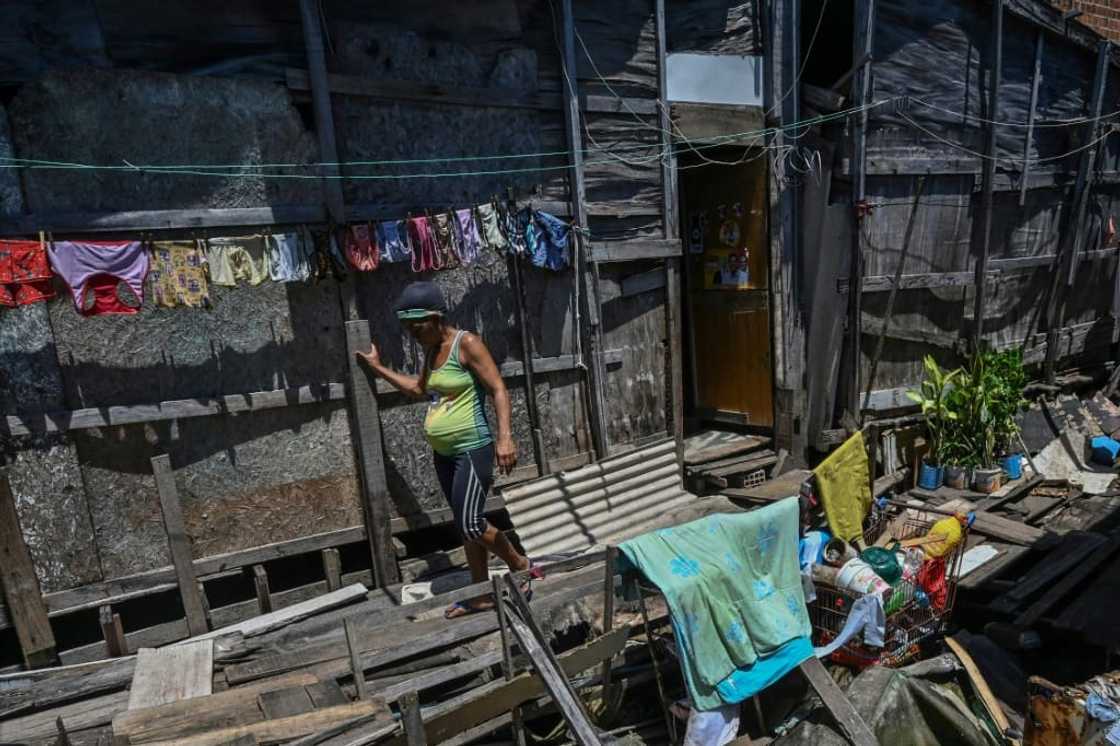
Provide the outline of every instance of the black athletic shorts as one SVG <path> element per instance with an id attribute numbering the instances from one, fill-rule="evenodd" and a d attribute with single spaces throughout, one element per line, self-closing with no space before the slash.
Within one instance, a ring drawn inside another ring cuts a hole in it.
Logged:
<path id="1" fill-rule="evenodd" d="M 442 489 L 453 511 L 456 526 L 464 540 L 476 540 L 486 531 L 487 523 L 484 515 L 486 499 L 493 481 L 494 447 L 493 442 L 450 458 L 433 452 L 435 469 Z"/>

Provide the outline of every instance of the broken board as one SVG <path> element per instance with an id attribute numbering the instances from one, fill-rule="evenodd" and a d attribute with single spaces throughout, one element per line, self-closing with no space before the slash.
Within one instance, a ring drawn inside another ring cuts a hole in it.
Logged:
<path id="1" fill-rule="evenodd" d="M 213 663 L 213 640 L 206 639 L 158 649 L 143 648 L 138 651 L 136 666 L 130 690 L 129 710 L 158 706 L 190 698 L 210 695 L 212 691 Z"/>

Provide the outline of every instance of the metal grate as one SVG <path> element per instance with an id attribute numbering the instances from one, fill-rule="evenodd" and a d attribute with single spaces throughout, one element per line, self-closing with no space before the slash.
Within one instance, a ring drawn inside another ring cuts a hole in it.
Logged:
<path id="1" fill-rule="evenodd" d="M 744 480 L 744 487 L 755 487 L 764 484 L 767 480 L 767 476 L 764 469 L 759 469 L 747 474 Z"/>

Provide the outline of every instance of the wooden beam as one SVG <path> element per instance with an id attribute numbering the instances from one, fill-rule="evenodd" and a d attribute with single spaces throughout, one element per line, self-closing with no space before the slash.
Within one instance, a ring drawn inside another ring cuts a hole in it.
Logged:
<path id="1" fill-rule="evenodd" d="M 1056 376 L 1057 347 L 1056 340 L 1057 331 L 1063 325 L 1066 306 L 1079 261 L 1085 232 L 1085 216 L 1092 186 L 1092 171 L 1099 146 L 1087 147 L 1081 152 L 1074 192 L 1072 223 L 1067 224 L 1065 231 L 1066 240 L 1060 250 L 1065 266 L 1059 265 L 1059 271 L 1054 273 L 1046 316 L 1049 339 L 1045 367 L 1047 381 L 1053 383 Z M 1100 125 L 1099 121 L 1107 81 L 1111 46 L 1110 41 L 1100 41 L 1090 109 L 1091 120 L 1084 126 L 1087 144 L 1096 138 Z M 1066 275 L 1064 287 L 1060 281 L 1063 270 Z"/>
<path id="2" fill-rule="evenodd" d="M 0 582 L 11 620 L 14 625 L 24 665 L 29 669 L 53 665 L 57 661 L 55 641 L 41 593 L 32 558 L 23 536 L 14 497 L 10 485 L 8 468 L 4 467 L 0 469 Z"/>
<path id="3" fill-rule="evenodd" d="M 229 727 L 166 741 L 152 741 L 153 746 L 218 746 L 248 735 L 255 736 L 261 743 L 276 743 L 319 732 L 338 724 L 367 716 L 380 714 L 386 721 L 392 717 L 381 700 L 369 700 L 315 710 L 304 714 Z"/>
<path id="4" fill-rule="evenodd" d="M 1037 109 L 1044 45 L 1044 34 L 1040 29 L 1036 34 L 1036 42 L 1027 125 L 1024 148 L 1024 157 L 1019 196 L 1019 205 L 1024 207 L 1029 183 L 1031 150 L 1033 145 L 1034 128 L 1037 115 Z"/>
<path id="5" fill-rule="evenodd" d="M 360 655 L 361 651 L 358 645 L 357 636 L 352 618 L 343 619 L 344 627 L 344 632 L 349 658 L 351 675 L 354 681 L 358 700 L 363 700 L 368 698 L 367 684 L 360 661 Z"/>
<path id="6" fill-rule="evenodd" d="M 575 23 L 571 0 L 562 0 L 561 29 L 557 30 L 562 41 L 562 89 L 566 140 L 570 162 L 568 187 L 574 220 L 575 280 L 580 286 L 581 313 L 584 323 L 577 332 L 583 337 L 588 400 L 590 405 L 588 415 L 592 442 L 597 458 L 603 458 L 609 454 L 609 442 L 604 395 L 605 371 L 600 356 L 602 341 L 600 321 L 598 268 L 585 232 L 589 229 L 584 174 L 583 144 L 577 75 L 575 44 Z"/>
<path id="7" fill-rule="evenodd" d="M 862 342 L 861 335 L 862 311 L 864 211 L 866 200 L 866 161 L 868 114 L 865 109 L 856 116 L 852 129 L 852 208 L 854 213 L 849 282 L 848 313 L 848 338 L 849 374 L 847 402 L 848 411 L 855 417 L 858 409 L 861 388 Z M 856 0 L 854 7 L 854 23 L 856 31 L 853 41 L 853 58 L 864 59 L 864 63 L 853 77 L 851 98 L 855 105 L 866 106 L 871 103 L 871 62 L 874 44 L 875 0 Z"/>
<path id="8" fill-rule="evenodd" d="M 400 577 L 392 547 L 389 520 L 390 500 L 385 472 L 380 419 L 371 374 L 358 362 L 357 353 L 368 351 L 370 344 L 369 324 L 366 320 L 346 321 L 346 332 L 351 413 L 351 430 L 361 476 L 363 513 L 373 563 L 375 584 L 383 587 L 398 582 Z"/>
<path id="9" fill-rule="evenodd" d="M 408 746 L 427 746 L 427 740 L 423 721 L 420 710 L 418 695 L 416 691 L 410 691 L 403 694 L 399 700 L 401 715 L 402 726 L 407 739 Z"/>
<path id="10" fill-rule="evenodd" d="M 520 340 L 521 354 L 524 369 L 526 408 L 528 416 L 535 463 L 539 474 L 546 474 L 550 473 L 544 442 L 534 377 L 533 356 L 533 348 L 528 326 L 525 293 L 521 262 L 516 258 L 511 256 L 507 262 L 514 298 L 515 319 Z"/>
<path id="11" fill-rule="evenodd" d="M 340 225 L 346 223 L 346 216 L 341 183 L 339 179 L 338 156 L 323 41 L 323 33 L 318 3 L 313 0 L 299 0 L 300 18 L 308 64 L 308 72 L 321 162 L 322 188 L 329 216 L 335 224 Z"/>
<path id="12" fill-rule="evenodd" d="M 99 620 L 109 657 L 119 657 L 128 655 L 128 645 L 124 633 L 120 614 L 114 613 L 110 605 L 103 605 L 99 610 Z"/>
<path id="13" fill-rule="evenodd" d="M 189 630 L 192 636 L 204 634 L 209 630 L 195 575 L 190 540 L 187 534 L 169 456 L 164 454 L 151 458 L 151 464 L 159 497 L 169 550 Z"/>
<path id="14" fill-rule="evenodd" d="M 342 584 L 341 562 L 339 550 L 332 547 L 321 550 L 321 555 L 327 589 L 329 591 L 334 591 L 339 589 Z"/>
<path id="15" fill-rule="evenodd" d="M 874 384 L 885 341 L 892 317 L 894 305 L 897 295 L 899 283 L 905 267 L 905 262 L 908 255 L 921 197 L 925 187 L 926 177 L 918 177 L 912 205 L 904 235 L 903 242 L 891 288 L 888 297 L 882 320 L 882 327 L 878 334 L 875 348 L 871 362 L 863 408 L 867 409 Z M 874 459 L 872 459 L 871 473 L 874 474 Z M 995 0 L 1000 4 L 1002 0 Z"/>
<path id="16" fill-rule="evenodd" d="M 989 53 L 988 109 L 987 116 L 990 121 L 985 126 L 985 157 L 983 163 L 981 208 L 982 216 L 978 230 L 973 231 L 973 252 L 976 256 L 973 334 L 973 349 L 979 349 L 982 339 L 987 300 L 986 283 L 992 233 L 993 195 L 995 175 L 997 138 L 995 121 L 998 121 L 999 97 L 1002 74 L 1003 27 L 1003 10 L 1004 0 L 993 0 L 992 38 Z"/>
<path id="17" fill-rule="evenodd" d="M 328 74 L 329 92 L 336 94 L 430 104 L 458 105 L 474 108 L 502 108 L 559 111 L 563 105 L 562 96 L 533 89 L 497 88 L 480 88 L 461 86 L 449 86 L 423 81 L 378 80 L 360 76 Z M 620 100 L 612 96 L 581 95 L 580 100 L 581 108 L 589 112 L 604 113 L 636 113 L 642 115 L 652 115 L 657 113 L 655 102 L 642 98 L 625 98 Z M 294 91 L 312 91 L 311 81 L 307 71 L 287 67 L 285 74 L 287 87 Z"/>
<path id="18" fill-rule="evenodd" d="M 634 261 L 655 259 L 678 258 L 682 255 L 682 247 L 679 239 L 633 239 L 624 241 L 604 242 L 595 243 L 591 245 L 591 255 L 593 261 L 604 263 Z"/>
<path id="19" fill-rule="evenodd" d="M 252 566 L 252 575 L 260 615 L 273 612 L 272 599 L 267 572 L 263 565 L 257 564 Z"/>
<path id="20" fill-rule="evenodd" d="M 209 696 L 212 692 L 213 670 L 213 639 L 190 641 L 178 645 L 156 649 L 145 648 L 138 651 L 135 669 L 129 689 L 129 710 L 156 707 L 191 698 Z"/>
<path id="21" fill-rule="evenodd" d="M 876 746 L 880 743 L 868 725 L 821 663 L 815 656 L 808 659 L 798 667 L 821 699 L 822 703 L 832 716 L 846 739 L 855 746 Z"/>
<path id="22" fill-rule="evenodd" d="M 945 636 L 945 641 L 947 645 L 962 664 L 971 683 L 982 702 L 990 718 L 1010 746 L 1020 746 L 1021 740 L 1007 735 L 1011 730 L 1011 725 L 1003 711 L 1002 707 L 970 655 L 963 646 L 951 636 Z"/>

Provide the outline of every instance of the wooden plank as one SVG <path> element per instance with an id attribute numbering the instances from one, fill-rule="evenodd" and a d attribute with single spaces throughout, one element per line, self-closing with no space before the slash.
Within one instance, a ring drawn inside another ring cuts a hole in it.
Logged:
<path id="1" fill-rule="evenodd" d="M 386 719 L 392 718 L 381 700 L 370 700 L 326 708 L 295 716 L 224 728 L 176 739 L 150 742 L 164 746 L 216 746 L 246 735 L 252 735 L 262 742 L 278 742 L 312 734 L 350 720 L 380 713 Z"/>
<path id="2" fill-rule="evenodd" d="M 759 438 L 752 435 L 745 438 L 723 445 L 705 448 L 700 448 L 684 452 L 683 463 L 687 466 L 692 466 L 708 463 L 729 457 L 751 452 L 771 444 L 771 438 Z"/>
<path id="3" fill-rule="evenodd" d="M 1011 726 L 1004 713 L 1000 704 L 973 660 L 964 647 L 951 636 L 946 636 L 944 640 L 953 653 L 960 661 L 966 672 L 973 687 L 979 696 L 989 716 L 996 725 L 1000 733 L 1004 735 L 1011 731 Z M 1008 737 L 1008 743 L 1012 746 L 1018 746 L 1022 742 L 1018 739 Z"/>
<path id="4" fill-rule="evenodd" d="M 403 694 L 400 698 L 400 706 L 402 726 L 409 746 L 428 746 L 423 721 L 421 714 L 417 692 L 411 691 Z"/>
<path id="5" fill-rule="evenodd" d="M 265 719 L 276 719 L 304 714 L 313 710 L 314 705 L 307 691 L 301 685 L 282 689 L 263 692 L 258 695 L 258 702 Z"/>
<path id="6" fill-rule="evenodd" d="M 1079 532 L 1072 532 L 1064 537 L 1060 548 L 1056 549 L 1047 561 L 1030 572 L 1013 587 L 990 604 L 990 609 L 1003 613 L 1013 613 L 1027 598 L 1059 581 L 1093 553 L 1100 551 L 1106 539 L 1098 534 Z"/>
<path id="7" fill-rule="evenodd" d="M 337 548 L 326 548 L 321 551 L 322 562 L 327 589 L 330 592 L 337 590 L 341 587 L 342 582 L 341 577 L 341 563 L 340 554 Z"/>
<path id="8" fill-rule="evenodd" d="M 30 552 L 24 540 L 14 497 L 10 485 L 8 467 L 0 468 L 0 584 L 11 621 L 16 629 L 16 636 L 24 664 L 28 669 L 52 665 L 57 660 L 55 641 Z"/>
<path id="9" fill-rule="evenodd" d="M 1022 208 L 1025 204 L 1029 181 L 1031 150 L 1033 146 L 1034 127 L 1037 115 L 1037 108 L 1045 35 L 1040 29 L 1036 34 L 1036 40 L 1027 125 L 1019 197 L 1019 204 Z"/>
<path id="10" fill-rule="evenodd" d="M 305 688 L 315 708 L 321 708 L 344 704 L 350 701 L 335 680 L 318 681 Z"/>
<path id="11" fill-rule="evenodd" d="M 1037 601 L 1016 617 L 1014 624 L 1020 628 L 1029 628 L 1041 619 L 1053 607 L 1095 572 L 1099 565 L 1110 559 L 1120 548 L 1120 539 L 1113 538 L 1108 544 L 1095 548 L 1051 587 Z"/>
<path id="12" fill-rule="evenodd" d="M 768 452 L 764 455 L 760 454 L 757 458 L 748 460 L 709 471 L 704 472 L 707 476 L 724 477 L 767 468 L 777 463 L 777 456 L 772 452 Z"/>
<path id="13" fill-rule="evenodd" d="M 952 287 L 966 287 L 974 284 L 975 276 L 974 272 L 934 272 L 930 273 L 922 273 L 894 275 L 874 275 L 864 277 L 863 294 L 877 293 L 901 290 L 930 289 Z M 837 291 L 844 294 L 848 291 L 850 279 L 837 279 Z M 998 273 L 989 272 L 989 279 L 998 279 Z"/>
<path id="14" fill-rule="evenodd" d="M 355 444 L 361 476 L 363 510 L 373 564 L 375 585 L 381 587 L 399 582 L 400 577 L 392 547 L 388 513 L 390 502 L 385 472 L 379 411 L 370 373 L 358 362 L 357 353 L 368 351 L 370 344 L 369 324 L 364 319 L 346 322 L 346 332 L 351 412 L 351 431 Z"/>
<path id="15" fill-rule="evenodd" d="M 337 164 L 339 160 L 335 139 L 335 131 L 332 113 L 319 6 L 312 0 L 299 0 L 300 18 L 308 64 L 308 76 L 315 119 L 315 130 L 319 141 L 320 173 L 325 177 L 321 184 L 328 212 L 334 224 L 340 225 L 346 222 L 341 183 L 337 178 L 340 172 Z"/>
<path id="16" fill-rule="evenodd" d="M 562 92 L 566 142 L 569 158 L 568 189 L 575 226 L 580 230 L 575 231 L 575 281 L 580 285 L 579 300 L 584 323 L 577 331 L 583 342 L 583 364 L 586 375 L 589 425 L 594 452 L 599 459 L 609 455 L 609 438 L 606 416 L 607 408 L 604 400 L 605 374 L 601 358 L 602 344 L 598 273 L 585 232 L 589 229 L 584 172 L 584 151 L 580 112 L 575 45 L 575 23 L 571 0 L 561 0 L 561 29 L 556 29 L 553 15 L 553 32 L 561 43 Z"/>
<path id="17" fill-rule="evenodd" d="M 333 608 L 345 605 L 366 597 L 367 588 L 358 582 L 344 587 L 336 591 L 263 615 L 242 622 L 217 629 L 202 636 L 208 639 L 239 633 L 246 638 L 260 635 Z"/>
<path id="18" fill-rule="evenodd" d="M 114 715 L 125 710 L 130 696 L 126 690 L 109 694 L 87 698 L 44 711 L 0 721 L 0 743 L 11 744 L 23 744 L 41 739 L 52 738 L 57 735 L 57 721 L 60 717 L 67 731 L 72 733 L 109 724 Z"/>
<path id="19" fill-rule="evenodd" d="M 994 0 L 992 7 L 992 37 L 988 62 L 989 75 L 988 84 L 988 121 L 985 126 L 985 156 L 982 166 L 981 218 L 978 229 L 974 228 L 972 239 L 972 253 L 976 256 L 974 306 L 972 336 L 974 349 L 979 349 L 982 338 L 988 296 L 986 285 L 992 235 L 993 197 L 996 163 L 997 136 L 995 123 L 999 120 L 999 96 L 1002 74 L 1004 0 Z"/>
<path id="20" fill-rule="evenodd" d="M 893 311 L 898 291 L 898 287 L 908 256 L 921 197 L 926 183 L 926 177 L 918 177 L 912 205 L 907 221 L 901 251 L 897 260 L 897 266 L 882 318 L 882 326 L 878 333 L 875 348 L 871 360 L 863 409 L 868 408 L 887 334 L 893 315 Z M 874 476 L 875 458 L 871 457 L 871 475 Z M 872 439 L 873 449 L 877 444 L 877 439 Z M 998 5 L 1003 0 L 996 0 Z"/>
<path id="21" fill-rule="evenodd" d="M 104 605 L 99 610 L 99 620 L 109 657 L 119 657 L 128 655 L 128 645 L 124 633 L 120 615 L 113 613 L 111 605 Z"/>
<path id="22" fill-rule="evenodd" d="M 852 181 L 851 198 L 855 221 L 852 240 L 849 276 L 850 290 L 848 294 L 848 352 L 849 370 L 846 405 L 852 416 L 858 416 L 859 396 L 861 391 L 862 339 L 862 296 L 864 263 L 863 259 L 864 209 L 866 200 L 867 134 L 868 112 L 861 109 L 852 125 Z M 868 106 L 871 102 L 871 60 L 874 46 L 875 0 L 858 0 L 855 4 L 855 33 L 853 37 L 853 58 L 865 60 L 853 76 L 851 101 L 857 106 Z"/>
<path id="23" fill-rule="evenodd" d="M 804 675 L 840 728 L 845 738 L 855 746 L 878 746 L 879 742 L 869 726 L 816 657 L 811 657 L 799 665 L 799 669 Z"/>
<path id="24" fill-rule="evenodd" d="M 194 230 L 202 228 L 229 228 L 310 224 L 325 222 L 326 214 L 322 207 L 309 205 L 274 205 L 266 207 L 197 209 L 103 212 L 51 212 L 49 216 L 32 214 L 7 218 L 0 226 L 0 236 L 27 236 L 49 227 L 55 235 L 77 232 L 86 233 L 109 232 L 131 232 L 153 230 Z"/>
<path id="25" fill-rule="evenodd" d="M 508 681 L 500 681 L 482 686 L 434 707 L 425 722 L 426 737 L 430 743 L 441 743 L 472 727 L 507 713 L 515 707 L 535 699 L 545 693 L 541 678 L 532 674 L 525 674 Z M 614 630 L 577 649 L 558 656 L 564 675 L 571 677 L 596 666 L 604 660 L 621 652 L 629 635 L 630 627 L 626 626 Z M 388 742 L 390 746 L 406 746 L 403 735 Z"/>
<path id="26" fill-rule="evenodd" d="M 252 566 L 252 575 L 259 611 L 262 615 L 273 611 L 271 593 L 267 573 L 263 565 L 258 564 Z"/>
<path id="27" fill-rule="evenodd" d="M 451 87 L 424 81 L 392 81 L 330 73 L 328 77 L 330 93 L 359 97 L 379 98 L 397 101 L 464 106 L 475 108 L 502 108 L 544 110 L 560 110 L 563 104 L 561 96 L 532 89 L 496 88 L 483 88 L 460 86 Z M 655 102 L 642 98 L 625 98 L 620 100 L 612 96 L 583 95 L 580 101 L 582 107 L 588 112 L 656 114 Z M 287 88 L 296 91 L 311 91 L 311 84 L 307 71 L 287 67 L 285 74 Z"/>
<path id="28" fill-rule="evenodd" d="M 665 270 L 660 269 L 654 269 L 621 278 L 621 297 L 626 298 L 631 297 L 665 287 L 667 283 Z"/>
<path id="29" fill-rule="evenodd" d="M 368 695 L 367 686 L 360 659 L 361 650 L 358 645 L 357 636 L 352 619 L 344 619 L 344 631 L 350 664 L 350 672 L 355 684 L 358 700 L 367 699 Z"/>
<path id="30" fill-rule="evenodd" d="M 528 416 L 535 464 L 539 474 L 548 474 L 550 470 L 543 435 L 539 410 L 539 405 L 534 378 L 533 347 L 527 317 L 525 292 L 521 262 L 511 255 L 507 261 L 507 265 L 512 284 L 514 299 L 515 318 L 520 344 L 521 357 L 524 364 L 525 401 Z"/>
<path id="31" fill-rule="evenodd" d="M 255 722 L 261 717 L 257 699 L 262 693 L 292 687 L 313 686 L 318 680 L 307 672 L 298 672 L 188 700 L 181 700 L 154 707 L 133 709 L 117 714 L 112 721 L 113 735 L 134 744 L 145 743 L 156 740 L 166 740 L 193 733 Z"/>
<path id="32" fill-rule="evenodd" d="M 129 710 L 150 708 L 194 697 L 203 697 L 212 694 L 213 666 L 213 640 L 199 640 L 158 649 L 145 648 L 138 651 L 135 670 L 130 689 Z"/>
<path id="33" fill-rule="evenodd" d="M 655 259 L 678 258 L 682 255 L 682 245 L 679 239 L 633 239 L 621 241 L 599 242 L 591 244 L 591 256 L 593 262 L 620 262 Z"/>
<path id="34" fill-rule="evenodd" d="M 191 546 L 186 530 L 169 455 L 163 454 L 150 459 L 158 493 L 168 545 L 189 630 L 192 636 L 204 634 L 208 629 L 206 618 L 194 571 Z"/>

